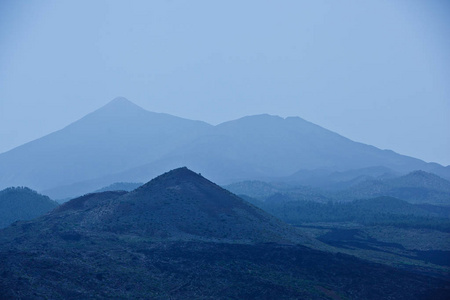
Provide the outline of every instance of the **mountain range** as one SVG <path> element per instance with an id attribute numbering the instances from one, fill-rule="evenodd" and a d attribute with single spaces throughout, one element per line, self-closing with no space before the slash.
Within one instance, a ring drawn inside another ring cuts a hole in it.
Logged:
<path id="1" fill-rule="evenodd" d="M 298 173 L 291 177 L 286 181 L 262 182 L 264 181 L 243 181 L 223 186 L 227 189 L 241 196 L 243 195 L 263 201 L 269 200 L 274 195 L 281 194 L 284 198 L 288 198 L 292 201 L 305 201 L 326 202 L 330 201 L 339 202 L 344 202 L 361 199 L 367 199 L 386 196 L 398 198 L 411 203 L 424 204 L 450 205 L 450 182 L 434 174 L 422 171 L 414 171 L 405 175 L 397 176 L 385 173 L 375 178 L 367 175 L 355 177 L 351 180 L 347 181 L 350 176 L 361 173 L 354 171 L 335 173 L 324 173 L 320 171 L 315 172 L 308 172 L 300 177 Z M 310 177 L 304 175 L 310 173 Z"/>
<path id="2" fill-rule="evenodd" d="M 223 184 L 246 180 L 264 180 L 290 176 L 300 170 L 330 170 L 334 172 L 372 168 L 385 168 L 401 174 L 416 170 L 422 170 L 435 173 L 445 178 L 450 179 L 450 168 L 433 163 L 427 163 L 417 159 L 352 141 L 340 135 L 297 117 L 284 118 L 268 115 L 250 116 L 213 126 L 203 122 L 189 120 L 165 114 L 149 112 L 123 98 L 116 98 L 103 107 L 60 130 L 11 150 L 0 155 L 0 189 L 12 186 L 27 186 L 56 199 L 69 198 L 93 191 L 115 182 L 146 182 L 164 171 L 185 165 L 200 172 L 214 181 Z"/>

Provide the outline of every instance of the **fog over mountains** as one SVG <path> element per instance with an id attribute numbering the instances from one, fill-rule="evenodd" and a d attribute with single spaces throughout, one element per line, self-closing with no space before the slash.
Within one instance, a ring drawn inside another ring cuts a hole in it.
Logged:
<path id="1" fill-rule="evenodd" d="M 173 168 L 184 166 L 197 170 L 217 183 L 226 184 L 243 180 L 268 179 L 288 177 L 302 170 L 346 171 L 377 167 L 401 174 L 416 170 L 432 172 L 450 180 L 450 168 L 428 162 L 352 141 L 340 135 L 297 117 L 284 118 L 268 115 L 249 116 L 213 126 L 204 122 L 189 120 L 165 114 L 146 111 L 124 98 L 119 97 L 92 113 L 58 131 L 4 153 L 0 155 L 0 189 L 12 186 L 26 186 L 55 198 L 66 198 L 90 192 L 115 182 L 146 182 L 157 175 Z"/>

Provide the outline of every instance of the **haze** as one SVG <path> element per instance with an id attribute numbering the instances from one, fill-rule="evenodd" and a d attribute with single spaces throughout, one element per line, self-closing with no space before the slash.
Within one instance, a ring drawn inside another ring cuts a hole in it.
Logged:
<path id="1" fill-rule="evenodd" d="M 117 96 L 124 96 L 145 109 L 208 122 L 214 124 L 248 115 L 266 113 L 283 116 L 298 116 L 360 142 L 446 165 L 450 164 L 450 25 L 450 4 L 446 1 L 221 1 L 90 1 L 21 1 L 3 0 L 0 7 L 0 153 L 61 128 L 103 105 Z"/>

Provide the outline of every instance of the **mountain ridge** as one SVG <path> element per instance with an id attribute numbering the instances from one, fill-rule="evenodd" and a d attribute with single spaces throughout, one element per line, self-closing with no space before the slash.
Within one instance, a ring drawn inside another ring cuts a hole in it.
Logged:
<path id="1" fill-rule="evenodd" d="M 183 164 L 200 171 L 216 182 L 223 184 L 244 180 L 255 180 L 287 176 L 303 169 L 329 168 L 335 171 L 382 166 L 403 173 L 418 169 L 436 173 L 450 179 L 450 168 L 412 158 L 353 141 L 329 130 L 297 117 L 282 118 L 265 114 L 245 117 L 213 126 L 204 122 L 189 120 L 165 114 L 149 112 L 124 98 L 116 98 L 101 108 L 58 131 L 4 153 L 0 154 L 0 188 L 18 185 L 28 186 L 46 194 L 55 199 L 77 196 L 115 182 L 145 182 L 164 171 Z"/>

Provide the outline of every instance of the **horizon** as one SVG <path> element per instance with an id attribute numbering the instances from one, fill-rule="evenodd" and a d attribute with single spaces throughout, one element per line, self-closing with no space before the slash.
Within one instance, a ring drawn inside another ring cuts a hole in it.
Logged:
<path id="1" fill-rule="evenodd" d="M 450 67 L 450 3 L 443 1 L 367 1 L 363 3 L 349 0 L 337 3 L 329 1 L 287 1 L 281 5 L 266 1 L 230 2 L 224 3 L 168 1 L 161 2 L 79 1 L 70 3 L 51 0 L 21 2 L 7 0 L 0 2 L 0 67 L 3 71 L 0 75 L 0 154 L 58 130 L 100 107 L 118 95 L 122 95 L 146 110 L 164 113 L 192 120 L 201 120 L 213 125 L 251 115 L 268 114 L 282 117 L 297 116 L 355 141 L 431 162 L 450 165 Z"/>

